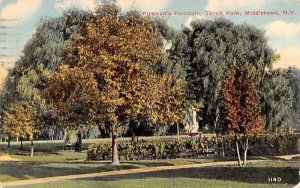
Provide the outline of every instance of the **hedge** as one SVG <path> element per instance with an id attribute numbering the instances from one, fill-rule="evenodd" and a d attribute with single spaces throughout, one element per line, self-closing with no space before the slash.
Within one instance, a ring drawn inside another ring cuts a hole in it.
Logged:
<path id="1" fill-rule="evenodd" d="M 166 159 L 182 158 L 183 157 L 195 158 L 204 157 L 208 155 L 219 156 L 235 156 L 235 143 L 233 138 L 223 136 L 221 137 L 200 137 L 193 139 L 181 139 L 179 142 L 175 140 L 154 140 L 135 142 L 124 142 L 118 143 L 118 148 L 120 160 L 126 161 L 127 160 L 143 160 Z M 248 154 L 253 156 L 272 155 L 279 155 L 295 153 L 299 153 L 300 140 L 299 136 L 291 135 L 280 135 L 272 136 L 254 136 L 249 139 L 249 150 Z M 92 144 L 88 147 L 87 156 L 88 160 L 111 160 L 111 144 L 96 143 L 98 144 Z"/>

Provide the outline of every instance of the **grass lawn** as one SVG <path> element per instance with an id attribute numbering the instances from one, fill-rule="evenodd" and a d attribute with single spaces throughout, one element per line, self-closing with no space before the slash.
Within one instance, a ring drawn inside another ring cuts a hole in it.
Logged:
<path id="1" fill-rule="evenodd" d="M 13 158 L 17 159 L 21 161 L 34 162 L 68 162 L 81 160 L 85 160 L 86 156 L 86 153 L 84 152 L 80 153 L 72 152 L 52 152 L 54 153 L 48 152 L 35 152 L 33 158 L 29 157 L 29 153 L 28 152 L 20 153 L 21 152 L 14 154 L 9 155 Z"/>
<path id="2" fill-rule="evenodd" d="M 138 168 L 133 165 L 127 164 L 121 165 L 117 167 L 112 166 L 105 163 L 85 162 L 86 153 L 64 152 L 57 153 L 35 153 L 35 157 L 31 158 L 27 155 L 22 155 L 18 154 L 10 155 L 12 157 L 20 161 L 0 161 L 0 180 L 1 182 L 18 180 L 38 178 L 55 176 L 59 176 L 77 174 L 91 173 L 98 172 L 125 169 Z M 83 161 L 76 161 L 81 160 Z"/>
<path id="3" fill-rule="evenodd" d="M 0 161 L 0 181 L 4 182 L 7 181 L 13 181 L 17 180 L 38 178 L 55 176 L 59 176 L 77 174 L 92 173 L 126 169 L 130 169 L 147 167 L 162 166 L 169 166 L 191 164 L 196 164 L 201 163 L 212 162 L 216 159 L 180 159 L 166 160 L 144 161 L 132 161 L 124 162 L 119 166 L 115 166 L 109 165 L 109 162 L 95 162 L 83 161 L 87 157 L 85 152 L 80 153 L 70 152 L 44 153 L 39 152 L 35 152 L 35 156 L 32 158 L 29 157 L 27 153 L 22 153 L 9 155 L 12 157 L 20 161 Z"/>
<path id="4" fill-rule="evenodd" d="M 251 163 L 246 166 L 250 167 L 267 168 L 295 168 L 300 170 L 300 160 L 276 160 L 272 161 L 268 161 L 264 162 L 256 163 L 251 164 Z"/>
<path id="5" fill-rule="evenodd" d="M 252 184 L 253 182 L 267 185 L 271 183 L 268 182 L 268 178 L 272 177 L 281 178 L 281 184 L 285 184 L 296 185 L 300 181 L 299 172 L 299 168 L 294 166 L 300 161 L 295 161 L 291 162 L 286 162 L 285 167 L 277 167 L 263 166 L 263 163 L 259 168 L 254 165 L 252 167 L 250 163 L 250 165 L 245 167 L 231 166 L 215 166 L 194 168 L 180 169 L 169 170 L 165 170 L 154 172 L 148 172 L 136 174 L 120 175 L 105 177 L 91 178 L 88 180 L 101 181 L 114 181 L 127 180 L 138 179 L 161 178 L 166 178 L 173 181 L 175 179 L 185 178 L 200 179 L 214 180 L 227 181 L 232 181 L 242 183 L 247 183 Z M 277 162 L 273 161 L 273 165 Z"/>
<path id="6" fill-rule="evenodd" d="M 29 187 L 98 187 L 127 187 L 161 187 L 275 187 L 288 187 L 284 184 L 295 185 L 300 181 L 298 173 L 300 168 L 299 159 L 290 161 L 278 160 L 249 164 L 245 167 L 229 166 L 219 166 L 195 168 L 175 170 L 165 170 L 157 172 L 153 172 L 125 175 L 120 175 L 98 178 L 94 178 L 36 185 Z M 113 166 L 108 164 L 108 162 L 94 162 L 84 161 L 86 154 L 85 152 L 80 153 L 66 152 L 46 153 L 36 152 L 34 158 L 30 158 L 27 153 L 17 153 L 10 156 L 20 161 L 0 161 L 0 182 L 9 181 L 47 177 L 99 172 L 126 169 L 141 168 L 157 166 L 168 166 L 204 163 L 225 160 L 213 158 L 191 159 L 150 160 L 152 161 L 130 161 L 124 162 L 119 166 Z M 269 177 L 280 177 L 282 181 L 278 184 L 271 184 L 267 181 Z M 253 184 L 253 182 L 258 183 L 260 184 Z"/>
<path id="7" fill-rule="evenodd" d="M 137 179 L 109 181 L 93 181 L 89 180 L 71 181 L 56 182 L 54 183 L 40 184 L 27 186 L 21 186 L 27 188 L 50 188 L 54 187 L 59 188 L 70 188 L 68 187 L 77 188 L 104 187 L 107 188 L 190 188 L 195 188 L 199 187 L 204 188 L 211 188 L 222 187 L 226 188 L 230 187 L 247 188 L 280 188 L 291 187 L 284 184 L 259 184 L 243 183 L 231 181 L 213 180 L 202 179 L 186 178 L 171 178 L 173 179 L 165 178 L 147 178 L 145 179 Z"/>

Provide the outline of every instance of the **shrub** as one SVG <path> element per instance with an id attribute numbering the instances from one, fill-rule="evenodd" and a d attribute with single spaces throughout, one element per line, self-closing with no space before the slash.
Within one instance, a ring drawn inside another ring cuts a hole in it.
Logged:
<path id="1" fill-rule="evenodd" d="M 181 157 L 195 157 L 204 156 L 207 152 L 211 150 L 210 148 L 217 148 L 219 139 L 214 138 L 209 139 L 206 137 L 202 138 L 192 139 L 182 139 L 181 141 L 169 140 L 159 141 L 155 140 L 149 141 L 132 142 L 122 142 L 118 144 L 118 148 L 119 154 L 121 160 L 141 160 L 164 159 L 171 159 Z M 111 159 L 111 148 L 109 144 L 103 144 L 91 144 L 88 149 L 87 156 L 87 160 L 107 160 Z"/>
<path id="2" fill-rule="evenodd" d="M 126 141 L 118 143 L 118 148 L 120 159 L 124 161 L 131 160 L 147 160 L 162 159 L 187 158 L 195 158 L 207 156 L 209 154 L 215 156 L 235 156 L 235 147 L 234 138 L 230 137 L 201 137 L 194 139 L 181 139 L 179 142 L 174 140 L 154 140 L 135 142 L 130 142 Z M 297 141 L 299 136 L 287 135 L 266 135 L 264 136 L 254 136 L 249 139 L 249 155 L 255 156 L 268 155 L 280 155 L 285 154 L 298 153 L 298 148 Z M 87 160 L 111 160 L 111 147 L 109 143 L 98 143 L 89 145 L 87 153 Z"/>

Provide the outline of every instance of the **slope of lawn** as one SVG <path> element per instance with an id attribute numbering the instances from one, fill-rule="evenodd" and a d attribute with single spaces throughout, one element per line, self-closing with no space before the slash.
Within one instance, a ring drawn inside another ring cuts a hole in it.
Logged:
<path id="1" fill-rule="evenodd" d="M 203 179 L 181 178 L 172 179 L 164 178 L 148 178 L 146 179 L 132 179 L 128 180 L 106 181 L 86 181 L 82 180 L 78 181 L 69 181 L 50 183 L 44 184 L 40 184 L 25 186 L 21 187 L 28 188 L 50 188 L 54 187 L 59 188 L 70 188 L 68 187 L 77 188 L 105 187 L 110 188 L 188 188 L 192 187 L 211 188 L 222 187 L 226 188 L 230 187 L 247 188 L 287 188 L 291 186 L 283 184 L 264 184 L 242 183 L 232 181 L 212 180 Z"/>

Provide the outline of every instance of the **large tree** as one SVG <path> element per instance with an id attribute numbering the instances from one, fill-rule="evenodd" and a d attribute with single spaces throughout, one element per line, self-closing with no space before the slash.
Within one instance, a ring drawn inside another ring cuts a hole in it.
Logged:
<path id="1" fill-rule="evenodd" d="M 182 120 L 184 107 L 184 101 L 183 82 L 180 80 L 174 80 L 171 75 L 157 73 L 156 68 L 163 58 L 163 45 L 156 28 L 155 22 L 142 16 L 137 12 L 134 11 L 122 14 L 116 5 L 106 4 L 99 6 L 95 13 L 94 17 L 85 23 L 76 37 L 71 47 L 67 52 L 67 56 L 64 65 L 59 68 L 58 72 L 49 75 L 47 86 L 43 91 L 43 96 L 49 104 L 54 104 L 57 108 L 69 113 L 73 112 L 78 115 L 87 114 L 96 119 L 101 123 L 110 128 L 112 140 L 112 164 L 118 164 L 117 136 L 125 125 L 126 126 L 131 119 L 135 119 L 139 115 L 146 116 L 151 120 L 157 122 L 162 122 L 165 118 L 175 123 Z M 68 118 L 69 123 L 73 118 Z"/>
<path id="2" fill-rule="evenodd" d="M 260 105 L 264 121 L 263 126 L 266 131 L 271 132 L 276 132 L 277 130 L 291 126 L 291 118 L 292 110 L 293 94 L 290 86 L 288 81 L 285 77 L 285 70 L 274 70 L 268 72 L 264 77 L 258 91 L 260 98 Z"/>
<path id="3" fill-rule="evenodd" d="M 64 53 L 71 43 L 81 24 L 92 16 L 91 12 L 74 9 L 70 9 L 65 11 L 62 16 L 54 18 L 50 17 L 42 18 L 37 25 L 31 39 L 25 44 L 23 51 L 23 55 L 16 61 L 16 65 L 9 73 L 5 82 L 4 90 L 1 94 L 1 111 L 6 111 L 10 105 L 10 104 L 22 101 L 33 101 L 40 110 L 38 118 L 45 124 L 49 123 L 53 123 L 52 119 L 57 119 L 58 116 L 60 120 L 54 123 L 58 125 L 62 124 L 64 117 L 60 114 L 55 114 L 53 118 L 51 113 L 47 113 L 47 109 L 54 108 L 51 106 L 45 106 L 41 103 L 39 87 L 43 87 L 45 83 L 42 76 L 45 71 L 48 72 L 56 71 L 63 62 L 65 55 Z M 45 127 L 49 127 L 49 125 L 45 125 Z M 62 129 L 60 127 L 56 130 Z"/>
<path id="4" fill-rule="evenodd" d="M 246 161 L 248 146 L 248 139 L 249 135 L 256 134 L 261 130 L 262 126 L 262 118 L 260 114 L 260 109 L 255 88 L 255 85 L 249 73 L 249 65 L 238 66 L 233 66 L 229 68 L 228 72 L 224 82 L 224 86 L 223 93 L 225 101 L 224 105 L 225 109 L 226 119 L 224 124 L 224 128 L 227 133 L 235 136 L 236 149 L 238 160 L 238 165 L 241 165 L 240 152 L 240 144 L 244 151 L 244 156 L 243 165 L 246 165 Z"/>
<path id="5" fill-rule="evenodd" d="M 257 70 L 255 83 L 261 83 L 266 73 L 266 69 L 271 66 L 274 61 L 274 53 L 268 45 L 263 31 L 258 29 L 253 26 L 245 24 L 237 25 L 228 20 L 219 18 L 213 21 L 209 20 L 200 20 L 192 22 L 191 29 L 187 28 L 182 29 L 182 36 L 175 39 L 169 53 L 172 54 L 172 61 L 181 62 L 185 71 L 187 99 L 191 100 L 195 100 L 200 103 L 203 103 L 204 107 L 200 112 L 201 120 L 200 125 L 218 133 L 222 127 L 222 120 L 221 116 L 222 112 L 222 105 L 223 99 L 222 94 L 223 82 L 227 69 L 232 65 L 234 61 L 244 64 L 250 62 Z"/>
<path id="6" fill-rule="evenodd" d="M 292 113 L 288 113 L 291 115 L 291 118 L 295 128 L 298 130 L 300 130 L 300 70 L 294 67 L 289 67 L 285 74 L 285 78 L 286 78 L 291 89 L 293 93 L 292 96 Z"/>

